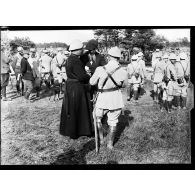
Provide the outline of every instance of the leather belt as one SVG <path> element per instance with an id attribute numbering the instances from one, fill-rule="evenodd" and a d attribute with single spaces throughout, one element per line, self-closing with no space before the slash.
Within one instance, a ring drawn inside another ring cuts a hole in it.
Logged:
<path id="1" fill-rule="evenodd" d="M 121 88 L 116 87 L 115 88 L 105 89 L 98 89 L 98 92 L 110 92 L 119 90 Z"/>

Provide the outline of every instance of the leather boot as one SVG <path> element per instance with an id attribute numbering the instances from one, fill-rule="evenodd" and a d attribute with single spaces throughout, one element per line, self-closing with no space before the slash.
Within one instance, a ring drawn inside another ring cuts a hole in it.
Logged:
<path id="1" fill-rule="evenodd" d="M 186 109 L 187 99 L 187 97 L 182 97 L 182 105 L 183 109 Z"/>
<path id="2" fill-rule="evenodd" d="M 181 107 L 180 100 L 180 96 L 176 96 L 176 104 L 178 109 L 182 108 Z"/>
<path id="3" fill-rule="evenodd" d="M 171 113 L 172 106 L 172 102 L 170 101 L 168 101 L 168 113 Z"/>
<path id="4" fill-rule="evenodd" d="M 109 149 L 113 149 L 114 136 L 116 131 L 116 126 L 110 126 L 109 130 L 110 128 L 110 131 L 108 137 L 108 141 L 107 146 Z"/>
<path id="5" fill-rule="evenodd" d="M 100 144 L 103 144 L 104 142 L 104 133 L 103 129 L 102 124 L 101 122 L 97 122 L 98 132 L 99 132 Z"/>

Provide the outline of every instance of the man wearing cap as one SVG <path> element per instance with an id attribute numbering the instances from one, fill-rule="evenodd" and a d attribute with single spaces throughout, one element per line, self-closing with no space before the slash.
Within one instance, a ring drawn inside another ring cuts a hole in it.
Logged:
<path id="1" fill-rule="evenodd" d="M 108 117 L 108 123 L 110 131 L 109 135 L 108 136 L 108 141 L 107 145 L 109 149 L 113 149 L 114 136 L 121 111 L 124 106 L 121 90 L 120 89 L 125 81 L 127 80 L 127 72 L 120 67 L 119 62 L 121 56 L 121 52 L 119 48 L 117 47 L 112 47 L 108 52 L 110 60 L 109 60 L 108 64 L 102 67 L 102 66 L 96 68 L 95 72 L 91 78 L 90 81 L 90 85 L 94 85 L 98 84 L 98 91 L 97 100 L 95 106 L 95 114 L 97 118 L 97 124 L 99 132 L 100 142 L 102 144 L 104 140 L 104 134 L 102 126 L 101 120 L 106 113 Z"/>
<path id="2" fill-rule="evenodd" d="M 49 81 L 51 70 L 51 65 L 52 59 L 48 54 L 48 50 L 44 49 L 43 52 L 44 53 L 39 60 L 39 61 L 41 64 L 41 69 L 42 79 L 43 79 L 45 83 L 47 88 L 50 88 L 50 79 Z"/>
<path id="3" fill-rule="evenodd" d="M 62 107 L 61 113 L 60 128 L 60 134 L 65 135 L 63 136 L 68 136 L 73 139 L 77 139 L 81 136 L 92 136 L 92 112 L 90 109 L 90 96 L 86 86 L 89 84 L 90 76 L 86 72 L 83 64 L 79 57 L 82 55 L 83 49 L 83 45 L 80 40 L 74 40 L 70 45 L 69 49 L 71 53 L 66 63 L 66 68 L 67 80 L 65 85 L 65 89 Z"/>
<path id="4" fill-rule="evenodd" d="M 31 66 L 28 61 L 29 55 L 29 51 L 25 50 L 24 53 L 23 57 L 21 61 L 21 67 L 22 79 L 24 83 L 24 91 L 25 95 L 24 96 L 26 100 L 27 100 L 31 99 L 29 98 L 33 88 L 34 77 L 32 68 L 31 67 Z"/>
<path id="5" fill-rule="evenodd" d="M 41 81 L 41 73 L 39 67 L 39 61 L 36 55 L 36 50 L 35 48 L 31 48 L 30 51 L 30 58 L 29 56 L 28 61 L 32 69 L 34 78 L 35 78 L 34 83 L 33 82 L 34 89 L 36 92 L 36 97 L 38 98 L 40 97 Z"/>
<path id="6" fill-rule="evenodd" d="M 160 99 L 162 98 L 161 95 L 161 88 L 160 86 L 163 79 L 164 73 L 164 65 L 163 63 L 161 54 L 159 53 L 160 54 L 156 55 L 156 60 L 154 64 L 153 65 L 154 72 L 153 73 L 153 78 L 154 90 L 153 88 L 154 92 L 154 101 L 158 103 L 159 101 L 159 97 Z"/>
<path id="7" fill-rule="evenodd" d="M 129 64 L 128 64 L 127 68 L 128 78 L 127 95 L 127 101 L 130 101 L 131 97 L 131 93 L 133 89 L 134 99 L 135 100 L 130 103 L 137 103 L 138 101 L 138 90 L 140 86 L 141 82 L 142 72 L 140 64 L 139 65 L 137 61 L 138 57 L 137 55 L 133 55 L 131 59 L 131 63 Z"/>
<path id="8" fill-rule="evenodd" d="M 23 95 L 24 85 L 24 84 L 21 77 L 21 61 L 23 57 L 23 49 L 22 47 L 18 47 L 17 50 L 17 52 L 15 56 L 14 57 L 13 61 L 11 65 L 12 66 L 15 73 L 16 79 L 16 83 L 17 95 L 19 96 Z"/>
<path id="9" fill-rule="evenodd" d="M 176 106 L 179 110 L 182 106 L 182 108 L 186 109 L 187 93 L 187 86 L 189 79 L 188 81 L 189 75 L 189 67 L 190 67 L 187 61 L 186 62 L 187 55 L 184 53 L 180 53 L 179 57 L 180 61 L 176 62 L 175 65 L 176 74 L 177 80 L 175 87 L 175 94 Z"/>
<path id="10" fill-rule="evenodd" d="M 11 98 L 7 98 L 6 95 L 6 88 L 9 82 L 9 73 L 11 72 L 10 69 L 10 65 L 9 63 L 11 62 L 11 58 L 8 57 L 5 53 L 5 43 L 4 45 L 1 41 L 1 73 L 0 71 L 1 75 L 1 90 L 2 100 L 5 101 L 11 101 Z"/>

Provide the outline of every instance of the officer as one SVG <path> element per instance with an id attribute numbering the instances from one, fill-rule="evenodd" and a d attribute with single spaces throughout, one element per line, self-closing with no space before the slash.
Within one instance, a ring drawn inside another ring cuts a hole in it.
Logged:
<path id="1" fill-rule="evenodd" d="M 24 84 L 22 80 L 21 71 L 21 61 L 23 57 L 23 49 L 22 47 L 18 47 L 17 50 L 17 52 L 15 56 L 14 57 L 12 64 L 11 64 L 15 73 L 16 79 L 16 83 L 17 95 L 19 96 L 23 96 Z"/>
<path id="2" fill-rule="evenodd" d="M 29 56 L 28 61 L 32 69 L 34 78 L 35 78 L 34 83 L 33 82 L 34 89 L 36 92 L 36 98 L 38 99 L 40 98 L 41 82 L 41 73 L 39 67 L 39 61 L 36 55 L 36 50 L 35 48 L 31 48 L 30 51 L 30 58 Z"/>
<path id="3" fill-rule="evenodd" d="M 174 97 L 175 93 L 174 93 L 176 78 L 177 80 L 176 73 L 175 66 L 174 66 L 176 62 L 176 55 L 172 53 L 173 54 L 170 54 L 168 63 L 164 71 L 164 79 L 163 79 L 167 86 L 167 96 L 168 110 L 169 114 L 171 112 L 172 106 L 174 102 Z"/>
<path id="4" fill-rule="evenodd" d="M 179 110 L 182 106 L 183 109 L 186 109 L 187 94 L 187 90 L 189 75 L 189 65 L 187 61 L 186 62 L 187 55 L 184 53 L 180 53 L 179 57 L 180 61 L 178 61 L 175 63 L 175 67 L 176 71 L 177 81 L 175 86 L 175 90 L 176 106 Z"/>
<path id="5" fill-rule="evenodd" d="M 134 97 L 134 101 L 130 102 L 133 103 L 137 103 L 138 101 L 138 90 L 140 86 L 141 82 L 142 72 L 141 68 L 137 61 L 138 57 L 137 55 L 133 55 L 131 59 L 131 63 L 129 64 L 128 64 L 127 68 L 128 78 L 127 95 L 127 101 L 130 101 L 131 97 L 131 93 L 133 89 Z"/>
<path id="6" fill-rule="evenodd" d="M 143 59 L 144 54 L 141 52 L 139 52 L 138 55 L 138 64 L 141 68 L 141 84 L 139 90 L 140 88 L 140 92 L 143 91 L 144 91 L 143 86 L 144 81 L 146 78 L 146 74 L 145 61 Z"/>
<path id="7" fill-rule="evenodd" d="M 116 127 L 118 122 L 118 118 L 121 113 L 121 111 L 124 106 L 121 90 L 120 89 L 124 83 L 124 82 L 127 78 L 127 72 L 120 67 L 119 62 L 121 56 L 121 52 L 119 48 L 117 47 L 112 47 L 108 52 L 109 57 L 109 61 L 107 65 L 103 66 L 97 67 L 94 74 L 93 75 L 90 80 L 90 85 L 94 85 L 98 84 L 98 93 L 97 100 L 95 106 L 95 114 L 97 118 L 97 124 L 99 132 L 100 140 L 101 145 L 104 141 L 104 134 L 102 126 L 101 120 L 106 113 L 109 120 L 107 121 L 109 126 L 110 132 L 108 136 L 108 140 L 107 147 L 110 149 L 114 148 L 113 147 L 114 138 L 114 134 L 116 131 Z"/>
<path id="8" fill-rule="evenodd" d="M 41 76 L 45 83 L 47 88 L 50 88 L 50 80 L 51 64 L 52 59 L 49 55 L 48 57 L 48 50 L 44 49 L 43 52 L 44 53 L 39 60 L 41 67 L 41 75 L 43 76 Z"/>
<path id="9" fill-rule="evenodd" d="M 11 98 L 7 98 L 6 95 L 6 88 L 9 82 L 9 74 L 11 71 L 10 72 L 10 67 L 9 63 L 11 62 L 11 58 L 8 57 L 5 53 L 5 44 L 1 42 L 1 90 L 2 100 L 5 101 L 9 101 L 13 100 Z"/>
<path id="10" fill-rule="evenodd" d="M 159 53 L 160 54 L 156 55 L 156 60 L 154 64 L 153 65 L 154 72 L 153 75 L 154 93 L 154 101 L 158 103 L 159 102 L 159 98 L 161 98 L 161 91 L 162 93 L 160 86 L 163 79 L 164 74 L 164 70 L 162 58 L 161 54 Z"/>

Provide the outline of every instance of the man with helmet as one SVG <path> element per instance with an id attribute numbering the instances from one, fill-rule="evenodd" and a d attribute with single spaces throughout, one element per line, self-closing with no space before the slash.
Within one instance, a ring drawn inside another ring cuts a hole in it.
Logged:
<path id="1" fill-rule="evenodd" d="M 64 95 L 61 113 L 60 128 L 60 134 L 65 135 L 63 136 L 68 136 L 73 139 L 77 139 L 81 136 L 92 136 L 92 113 L 90 109 L 90 96 L 87 90 L 87 86 L 89 83 L 90 76 L 86 72 L 83 64 L 79 57 L 82 55 L 83 49 L 83 45 L 80 40 L 74 40 L 70 45 L 69 50 L 71 53 L 66 63 L 66 70 L 67 78 Z"/>
<path id="2" fill-rule="evenodd" d="M 153 73 L 153 78 L 154 90 L 153 88 L 154 94 L 154 101 L 158 103 L 160 98 L 161 101 L 162 96 L 161 98 L 162 93 L 160 85 L 161 85 L 163 79 L 164 73 L 164 68 L 161 54 L 159 53 L 160 54 L 156 55 L 156 59 L 153 65 L 154 72 Z"/>
<path id="3" fill-rule="evenodd" d="M 110 131 L 110 132 L 108 136 L 108 141 L 107 145 L 109 149 L 113 149 L 114 135 L 115 131 L 116 133 L 117 122 L 118 124 L 118 118 L 124 105 L 121 91 L 120 89 L 127 78 L 127 74 L 125 70 L 124 70 L 120 67 L 119 62 L 121 56 L 121 52 L 119 48 L 117 47 L 113 47 L 108 51 L 109 57 L 109 61 L 107 65 L 103 66 L 97 67 L 94 74 L 93 75 L 90 80 L 90 84 L 93 85 L 98 85 L 98 91 L 97 100 L 95 106 L 95 114 L 97 118 L 97 124 L 99 132 L 100 141 L 101 145 L 104 141 L 104 134 L 102 126 L 101 120 L 106 113 L 108 117 L 108 123 Z"/>
<path id="4" fill-rule="evenodd" d="M 18 47 L 17 50 L 17 52 L 15 56 L 14 57 L 12 64 L 13 69 L 15 73 L 16 79 L 16 83 L 17 95 L 22 96 L 23 96 L 24 84 L 22 80 L 21 73 L 21 61 L 23 57 L 23 49 L 22 47 Z"/>
<path id="5" fill-rule="evenodd" d="M 41 69 L 41 75 L 43 76 L 41 76 L 46 85 L 46 86 L 49 90 L 50 86 L 51 72 L 51 63 L 52 59 L 48 54 L 48 50 L 46 49 L 44 49 L 43 52 L 44 53 L 39 60 Z"/>
<path id="6" fill-rule="evenodd" d="M 31 48 L 30 51 L 30 58 L 29 56 L 28 61 L 32 69 L 34 78 L 35 78 L 33 86 L 34 86 L 34 90 L 36 91 L 36 97 L 38 98 L 40 97 L 41 81 L 41 73 L 39 67 L 39 61 L 36 55 L 36 50 L 35 48 Z"/>
<path id="7" fill-rule="evenodd" d="M 141 82 L 141 78 L 143 77 L 141 68 L 140 63 L 139 65 L 137 61 L 138 57 L 137 55 L 133 55 L 131 59 L 131 63 L 129 64 L 128 64 L 127 68 L 128 78 L 127 95 L 127 101 L 130 101 L 131 97 L 131 94 L 133 90 L 134 97 L 134 101 L 131 102 L 133 103 L 137 103 L 138 101 L 138 90 L 140 86 Z"/>
<path id="8" fill-rule="evenodd" d="M 176 74 L 175 66 L 176 60 L 176 56 L 173 52 L 172 54 L 170 54 L 168 63 L 164 70 L 164 76 L 163 80 L 166 85 L 167 91 L 166 89 L 167 93 L 167 97 L 166 99 L 168 107 L 168 112 L 170 113 L 171 111 L 174 98 L 174 91 L 176 79 L 177 79 Z"/>
<path id="9" fill-rule="evenodd" d="M 144 54 L 141 52 L 139 52 L 137 56 L 138 56 L 138 61 L 137 59 L 138 63 L 138 64 L 141 68 L 141 82 L 139 90 L 140 88 L 140 92 L 145 90 L 143 88 L 144 81 L 146 78 L 146 74 L 145 61 L 143 59 Z"/>
<path id="10" fill-rule="evenodd" d="M 10 65 L 9 63 L 11 62 L 11 58 L 8 57 L 5 53 L 5 44 L 1 42 L 1 90 L 2 100 L 5 101 L 11 101 L 11 98 L 7 98 L 6 95 L 6 88 L 9 82 L 9 73 L 11 72 L 10 69 Z"/>
<path id="11" fill-rule="evenodd" d="M 186 62 L 187 55 L 184 53 L 180 53 L 179 58 L 179 62 L 178 60 L 175 64 L 175 68 L 176 72 L 177 80 L 175 87 L 175 94 L 176 106 L 179 110 L 182 106 L 183 109 L 186 109 L 187 93 L 187 83 L 189 80 L 189 67 L 190 67 L 187 61 Z"/>
<path id="12" fill-rule="evenodd" d="M 64 84 L 67 79 L 67 77 L 65 68 L 65 64 L 67 57 L 64 55 L 63 50 L 62 48 L 58 48 L 58 52 L 57 54 L 52 61 L 51 70 L 51 71 L 53 75 L 54 83 L 57 82 L 58 82 L 58 85 L 59 83 L 61 94 L 62 92 L 62 88 L 63 82 Z"/>

